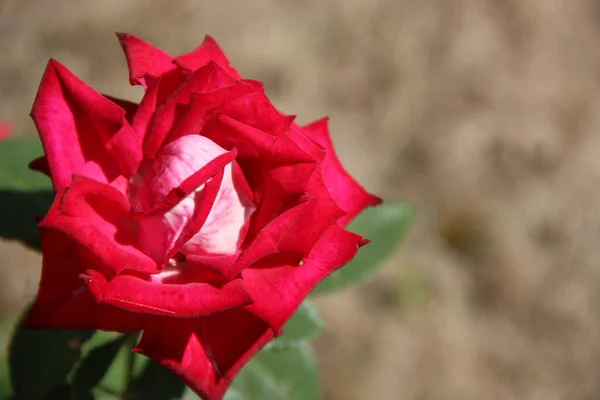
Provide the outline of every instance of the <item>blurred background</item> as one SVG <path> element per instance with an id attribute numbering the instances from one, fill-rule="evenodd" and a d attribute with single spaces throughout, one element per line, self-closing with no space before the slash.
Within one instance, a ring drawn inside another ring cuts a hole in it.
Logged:
<path id="1" fill-rule="evenodd" d="M 256 0 L 248 1 L 158 0 L 0 0 L 0 119 L 12 122 L 17 135 L 35 135 L 28 114 L 46 61 L 54 57 L 101 92 L 137 101 L 142 92 L 128 86 L 126 67 L 114 30 L 134 33 L 175 55 L 195 48 L 207 32 L 216 38 L 242 75 L 265 82 L 269 96 L 278 108 L 305 123 L 329 114 L 333 137 L 345 166 L 370 190 L 391 201 L 408 201 L 419 211 L 411 231 L 395 257 L 365 285 L 317 300 L 330 328 L 317 342 L 326 400 L 455 400 L 555 399 L 584 400 L 600 398 L 600 115 L 600 2 L 593 0 Z M 14 243 L 0 242 L 0 312 L 4 316 L 17 314 L 35 294 L 41 258 Z"/>

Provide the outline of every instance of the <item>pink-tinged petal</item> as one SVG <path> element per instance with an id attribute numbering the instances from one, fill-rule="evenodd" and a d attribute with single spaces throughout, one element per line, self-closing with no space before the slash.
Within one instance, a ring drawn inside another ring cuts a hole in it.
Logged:
<path id="1" fill-rule="evenodd" d="M 154 283 L 151 276 L 146 279 L 130 275 L 119 275 L 108 280 L 101 274 L 95 271 L 89 271 L 85 277 L 90 292 L 96 296 L 96 300 L 105 304 L 114 306 L 129 312 L 177 318 L 193 318 L 250 304 L 251 300 L 246 291 L 242 280 L 238 279 L 228 282 L 220 288 L 207 283 L 167 284 L 159 281 Z"/>
<path id="2" fill-rule="evenodd" d="M 207 65 L 195 71 L 186 77 L 185 81 L 174 91 L 170 94 L 166 102 L 159 107 L 154 115 L 149 128 L 150 131 L 144 144 L 144 153 L 147 158 L 152 158 L 165 143 L 164 142 L 169 134 L 180 121 L 188 106 L 193 92 L 209 92 L 232 84 L 234 81 L 222 68 L 210 61 Z"/>
<path id="3" fill-rule="evenodd" d="M 241 77 L 237 71 L 232 67 L 227 57 L 214 39 L 207 35 L 201 45 L 194 50 L 175 59 L 175 63 L 181 68 L 186 69 L 190 71 L 194 71 L 202 67 L 212 60 L 215 63 L 225 70 L 230 76 L 236 79 L 241 79 Z"/>
<path id="4" fill-rule="evenodd" d="M 209 139 L 199 135 L 188 135 L 168 144 L 152 159 L 145 162 L 132 180 L 129 199 L 134 211 L 148 213 L 153 208 L 165 202 L 167 198 L 172 197 L 173 189 L 178 189 L 184 195 L 191 193 L 231 162 L 235 157 L 235 152 L 228 152 Z M 181 201 L 181 197 L 174 196 L 175 202 Z M 169 203 L 170 207 L 177 203 Z M 191 177 L 193 181 L 188 181 Z"/>
<path id="5" fill-rule="evenodd" d="M 124 110 L 88 86 L 59 63 L 51 59 L 46 69 L 31 112 L 32 117 L 38 129 L 46 154 L 55 187 L 69 186 L 72 174 L 84 175 L 104 183 L 117 182 L 121 176 L 132 172 L 141 159 L 141 149 L 126 119 Z"/>
<path id="6" fill-rule="evenodd" d="M 344 168 L 337 155 L 330 137 L 326 117 L 303 127 L 308 136 L 325 149 L 326 154 L 322 164 L 323 176 L 326 184 L 333 198 L 337 203 L 347 214 L 338 221 L 341 225 L 345 226 L 366 207 L 380 204 L 382 200 L 378 197 L 368 193 Z"/>
<path id="7" fill-rule="evenodd" d="M 47 159 L 45 156 L 43 156 L 33 160 L 28 164 L 28 168 L 34 171 L 36 171 L 44 174 L 50 177 L 50 171 Z"/>
<path id="8" fill-rule="evenodd" d="M 274 338 L 272 330 L 260 319 L 241 309 L 234 309 L 229 311 L 218 313 L 195 319 L 157 319 L 147 326 L 140 342 L 135 350 L 162 364 L 176 374 L 197 393 L 207 400 L 221 400 L 235 377 L 244 365 L 266 344 Z"/>
<path id="9" fill-rule="evenodd" d="M 66 235 L 56 230 L 41 228 L 43 259 L 41 279 L 36 300 L 24 324 L 24 328 L 37 329 L 98 329 L 110 331 L 129 332 L 141 330 L 144 326 L 145 318 L 140 315 L 134 315 L 114 307 L 97 303 L 95 299 L 87 289 L 84 279 L 80 277 L 81 267 L 91 265 L 94 261 L 81 246 Z"/>
<path id="10" fill-rule="evenodd" d="M 138 240 L 143 250 L 159 264 L 164 264 L 178 252 L 184 252 L 184 244 L 198 232 L 206 220 L 213 207 L 225 174 L 221 171 L 199 189 L 183 199 L 174 207 L 162 213 L 155 214 L 139 220 L 139 228 Z"/>
<path id="11" fill-rule="evenodd" d="M 147 83 L 148 76 L 153 77 L 160 77 L 176 67 L 173 63 L 173 58 L 168 54 L 145 41 L 133 35 L 126 33 L 116 33 L 126 57 L 129 69 L 129 78 L 131 85 L 140 85 L 147 87 Z"/>
<path id="12" fill-rule="evenodd" d="M 358 235 L 346 231 L 338 225 L 331 225 L 315 245 L 307 258 L 299 261 L 296 265 L 276 265 L 261 266 L 259 261 L 256 266 L 242 270 L 242 276 L 254 303 L 246 308 L 262 319 L 268 322 L 275 332 L 279 332 L 281 328 L 292 315 L 300 304 L 321 280 L 352 259 L 360 246 L 368 242 Z"/>
<path id="13" fill-rule="evenodd" d="M 3 121 L 1 122 L 0 123 L 0 141 L 4 140 L 8 138 L 12 135 L 12 126 L 9 122 Z"/>
<path id="14" fill-rule="evenodd" d="M 198 253 L 230 254 L 236 252 L 243 226 L 255 208 L 234 182 L 231 164 L 236 152 L 227 152 L 209 139 L 199 135 L 188 135 L 171 142 L 159 152 L 156 158 L 142 168 L 141 175 L 134 177 L 130 197 L 134 210 L 151 214 L 147 217 L 140 219 L 139 242 L 143 249 L 156 260 L 166 260 L 175 249 L 186 254 Z M 214 194 L 208 190 L 214 185 Z M 218 172 L 220 177 L 216 179 Z"/>
<path id="15" fill-rule="evenodd" d="M 86 247 L 98 260 L 100 265 L 108 269 L 107 273 L 115 274 L 128 270 L 150 273 L 158 272 L 160 267 L 137 247 L 137 230 L 136 221 L 132 219 L 129 209 L 129 204 L 122 194 L 114 188 L 85 177 L 74 176 L 72 186 L 66 189 L 59 189 L 48 215 L 41 221 L 41 226 L 58 230 L 64 233 L 75 241 Z"/>

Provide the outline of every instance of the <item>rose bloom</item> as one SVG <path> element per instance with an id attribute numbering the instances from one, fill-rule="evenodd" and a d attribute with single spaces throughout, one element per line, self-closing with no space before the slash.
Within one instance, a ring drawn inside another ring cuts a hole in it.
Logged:
<path id="1" fill-rule="evenodd" d="M 283 332 L 281 328 L 320 280 L 348 262 L 367 240 L 343 228 L 367 206 L 379 204 L 380 199 L 366 192 L 343 168 L 332 146 L 326 118 L 302 127 L 273 107 L 260 82 L 242 78 L 210 36 L 196 50 L 175 58 L 134 36 L 118 34 L 129 66 L 130 83 L 146 89 L 140 104 L 101 95 L 53 59 L 46 68 L 31 114 L 41 137 L 46 156 L 32 162 L 31 167 L 50 175 L 56 194 L 50 210 L 39 224 L 43 255 L 43 268 L 37 299 L 24 326 L 31 328 L 93 329 L 123 332 L 143 331 L 135 350 L 165 365 L 205 399 L 221 399 L 237 372 L 257 351 Z"/>

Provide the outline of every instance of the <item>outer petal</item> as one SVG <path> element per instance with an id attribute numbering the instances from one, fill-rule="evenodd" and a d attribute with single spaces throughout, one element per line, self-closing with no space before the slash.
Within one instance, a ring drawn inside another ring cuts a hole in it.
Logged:
<path id="1" fill-rule="evenodd" d="M 173 58 L 168 54 L 145 41 L 133 35 L 126 33 L 117 33 L 117 36 L 125 53 L 129 69 L 129 78 L 132 85 L 140 85 L 147 87 L 147 76 L 158 77 L 177 67 L 173 63 Z"/>
<path id="2" fill-rule="evenodd" d="M 130 216 L 128 203 L 121 193 L 109 186 L 84 177 L 74 177 L 71 188 L 59 190 L 50 211 L 40 224 L 44 227 L 59 230 L 88 249 L 95 256 L 108 273 L 116 274 L 125 270 L 130 270 L 148 273 L 158 272 L 160 267 L 137 247 L 137 230 L 135 221 Z"/>
<path id="3" fill-rule="evenodd" d="M 274 337 L 273 332 L 264 321 L 241 309 L 236 309 L 195 319 L 156 319 L 146 328 L 140 342 L 135 350 L 159 362 L 174 372 L 196 392 L 206 400 L 220 400 L 238 372 L 250 359 L 257 352 Z"/>
<path id="4" fill-rule="evenodd" d="M 324 118 L 305 126 L 304 129 L 309 137 L 325 149 L 326 154 L 322 164 L 323 176 L 326 184 L 333 198 L 337 203 L 347 214 L 339 220 L 340 225 L 345 226 L 366 207 L 380 204 L 382 200 L 378 197 L 368 193 L 364 189 L 344 168 L 339 159 L 334 149 L 329 133 L 326 118 Z"/>
<path id="5" fill-rule="evenodd" d="M 51 60 L 46 68 L 31 114 L 40 134 L 44 147 L 55 187 L 69 185 L 73 174 L 83 175 L 105 183 L 114 183 L 121 175 L 130 173 L 134 170 L 141 159 L 141 149 L 126 119 L 124 110 L 85 84 L 58 62 Z"/>
<path id="6" fill-rule="evenodd" d="M 213 38 L 207 35 L 201 45 L 196 49 L 190 52 L 176 58 L 175 62 L 182 68 L 192 71 L 196 70 L 207 64 L 209 61 L 213 61 L 226 71 L 231 76 L 236 79 L 241 79 L 241 77 L 237 71 L 232 67 L 227 57 Z"/>
<path id="7" fill-rule="evenodd" d="M 36 301 L 24 324 L 25 328 L 66 329 L 98 329 L 124 332 L 137 331 L 143 328 L 145 321 L 144 317 L 125 312 L 111 306 L 98 304 L 87 288 L 84 279 L 80 277 L 81 271 L 80 267 L 84 265 L 88 266 L 95 261 L 80 245 L 64 234 L 56 230 L 41 228 L 43 259 L 42 275 Z"/>
<path id="8" fill-rule="evenodd" d="M 308 258 L 295 265 L 273 265 L 261 265 L 261 261 L 252 267 L 242 271 L 242 276 L 246 284 L 247 290 L 255 302 L 246 308 L 259 317 L 268 322 L 274 331 L 278 332 L 302 302 L 320 281 L 353 258 L 360 246 L 368 242 L 359 236 L 349 232 L 337 225 L 332 225 L 322 236 L 312 250 Z"/>
<path id="9" fill-rule="evenodd" d="M 98 302 L 114 306 L 129 312 L 156 315 L 177 318 L 191 318 L 210 314 L 249 304 L 251 300 L 246 291 L 241 279 L 231 281 L 221 287 L 217 287 L 207 283 L 167 284 L 160 282 L 155 282 L 130 275 L 120 275 L 108 280 L 101 274 L 92 270 L 86 276 L 86 283 Z"/>

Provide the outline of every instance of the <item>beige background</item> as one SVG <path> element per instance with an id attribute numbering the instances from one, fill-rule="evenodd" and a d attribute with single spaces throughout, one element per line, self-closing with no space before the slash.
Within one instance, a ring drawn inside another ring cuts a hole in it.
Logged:
<path id="1" fill-rule="evenodd" d="M 264 81 L 275 105 L 304 123 L 329 114 L 335 142 L 348 169 L 369 188 L 390 201 L 407 200 L 420 212 L 410 235 L 392 260 L 366 285 L 318 300 L 330 327 L 317 344 L 327 400 L 511 400 L 588 400 L 600 398 L 600 143 L 600 2 L 592 0 L 229 0 L 0 0 L 0 119 L 12 120 L 19 134 L 34 134 L 27 115 L 47 58 L 55 57 L 100 91 L 137 100 L 141 92 L 127 86 L 126 66 L 113 31 L 133 32 L 175 54 L 191 50 L 207 32 L 215 37 L 244 76 Z M 39 257 L 12 243 L 1 243 L 0 296 L 4 313 L 20 309 L 35 294 Z"/>

